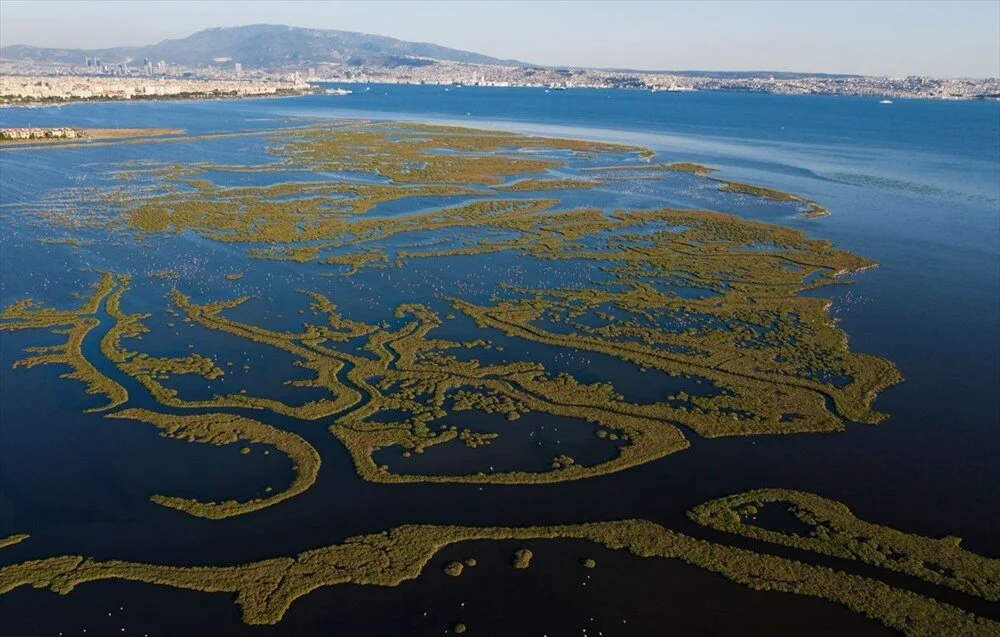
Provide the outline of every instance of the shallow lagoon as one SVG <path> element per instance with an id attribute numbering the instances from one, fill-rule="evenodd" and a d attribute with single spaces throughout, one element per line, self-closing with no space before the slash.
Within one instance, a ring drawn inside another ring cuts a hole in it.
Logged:
<path id="1" fill-rule="evenodd" d="M 316 486 L 299 497 L 243 518 L 207 522 L 150 504 L 149 493 L 243 497 L 255 485 L 284 485 L 291 477 L 283 458 L 160 439 L 152 428 L 79 412 L 98 402 L 53 367 L 9 371 L 25 346 L 39 341 L 3 334 L 1 534 L 31 532 L 31 541 L 3 550 L 2 563 L 64 553 L 181 564 L 234 563 L 297 552 L 404 523 L 535 524 L 641 517 L 695 534 L 683 511 L 708 499 L 757 487 L 782 486 L 811 491 L 845 502 L 862 518 L 930 536 L 961 535 L 967 548 L 989 555 L 1000 554 L 995 535 L 998 431 L 998 253 L 996 104 L 901 103 L 890 112 L 864 100 L 723 95 L 674 96 L 595 92 L 467 91 L 495 111 L 477 112 L 472 121 L 430 88 L 391 87 L 389 100 L 358 102 L 355 113 L 367 117 L 406 106 L 411 117 L 479 125 L 515 102 L 497 128 L 646 143 L 668 160 L 693 160 L 722 168 L 724 176 L 787 190 L 823 202 L 834 216 L 800 221 L 789 208 L 746 198 L 723 197 L 682 175 L 644 184 L 638 192 L 596 192 L 601 205 L 652 208 L 664 205 L 706 207 L 796 227 L 880 263 L 880 268 L 857 276 L 855 285 L 810 293 L 829 299 L 854 349 L 895 360 L 907 382 L 889 389 L 876 405 L 892 418 L 877 427 L 849 425 L 846 433 L 709 440 L 691 437 L 692 448 L 626 472 L 564 484 L 527 486 L 375 485 L 358 479 L 347 453 L 324 428 L 261 415 L 262 420 L 304 435 L 325 458 Z M 185 292 L 199 301 L 246 293 L 263 298 L 253 322 L 283 329 L 301 326 L 299 287 L 326 292 L 346 317 L 369 320 L 374 312 L 389 322 L 394 305 L 458 287 L 470 298 L 486 298 L 510 272 L 502 254 L 475 257 L 482 264 L 442 270 L 415 258 L 410 265 L 420 275 L 408 280 L 395 270 L 364 270 L 351 279 L 321 278 L 332 266 L 247 260 L 240 249 L 190 236 L 149 238 L 141 245 L 71 247 L 36 243 L 39 227 L 24 227 L 7 205 L 75 184 L 91 167 L 131 159 L 184 160 L 184 145 L 161 144 L 2 153 L 2 305 L 30 294 L 62 308 L 95 276 L 80 267 L 135 273 L 130 312 L 160 302 L 168 286 L 143 274 L 160 268 L 178 270 Z M 134 125 L 141 120 L 194 132 L 270 128 L 290 115 L 335 119 L 353 113 L 344 98 L 312 97 L 291 100 L 84 106 L 0 113 L 1 124 L 90 121 Z M 443 619 L 425 631 L 436 634 L 457 618 L 475 627 L 477 614 L 461 615 L 447 592 L 433 593 L 440 554 L 423 577 L 398 590 L 323 591 L 294 604 L 288 622 L 267 629 L 244 627 L 226 595 L 196 601 L 202 618 L 224 633 L 301 634 L 365 622 L 364 605 L 331 618 L 329 609 L 353 606 L 352 595 L 383 597 L 405 623 L 429 609 Z M 121 583 L 86 584 L 67 598 L 24 589 L 0 598 L 0 613 L 29 635 L 80 627 L 99 603 L 114 597 L 137 607 L 202 597 L 194 594 Z M 536 614 L 496 617 L 495 607 L 530 604 L 528 590 L 506 585 L 484 594 L 481 634 L 510 634 L 539 626 L 537 614 L 559 618 L 548 634 L 577 633 L 588 611 L 535 605 Z M 663 601 L 636 578 L 634 565 L 601 555 L 598 562 L 617 583 L 600 598 L 610 605 L 655 606 Z M 736 609 L 748 592 L 704 577 L 687 576 L 693 595 L 684 615 L 698 616 L 728 602 Z M 845 630 L 883 630 L 827 603 L 775 596 L 789 623 L 770 630 L 793 630 L 804 606 L 832 608 L 828 624 Z M 214 140 L 198 143 L 208 162 L 244 163 L 248 141 Z M 616 626 L 615 634 L 646 634 L 658 620 L 635 609 L 628 628 Z M 614 132 L 595 113 L 609 97 L 622 105 Z M 577 586 L 574 576 L 539 567 L 555 585 Z M 161 616 L 130 622 L 130 632 L 169 621 Z M 564 203 L 594 195 L 584 192 L 561 193 Z M 560 273 L 585 285 L 589 273 Z M 711 113 L 726 112 L 726 124 L 715 126 Z M 223 279 L 232 270 L 244 273 L 238 282 Z M 551 276 L 540 269 L 528 278 Z M 372 628 L 389 634 L 393 625 Z"/>

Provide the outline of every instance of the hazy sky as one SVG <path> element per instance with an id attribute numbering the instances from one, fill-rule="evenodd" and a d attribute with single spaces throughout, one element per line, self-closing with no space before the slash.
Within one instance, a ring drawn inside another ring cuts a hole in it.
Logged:
<path id="1" fill-rule="evenodd" d="M 843 2 L 623 2 L 376 2 L 210 1 L 176 0 L 172 1 L 0 0 L 0 45 L 23 44 L 76 48 L 147 44 L 168 38 L 183 37 L 205 27 L 263 23 L 359 31 L 421 41 L 541 64 L 612 67 L 641 69 L 772 70 L 857 73 L 887 75 L 1000 76 L 1000 0 Z"/>

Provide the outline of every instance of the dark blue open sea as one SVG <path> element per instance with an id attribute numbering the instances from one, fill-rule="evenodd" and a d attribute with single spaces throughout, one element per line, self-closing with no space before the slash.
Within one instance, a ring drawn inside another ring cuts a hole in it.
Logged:
<path id="1" fill-rule="evenodd" d="M 690 192 L 633 193 L 606 204 L 710 208 L 796 228 L 880 264 L 854 277 L 855 283 L 812 292 L 827 299 L 854 349 L 894 361 L 906 381 L 884 392 L 874 406 L 891 417 L 878 426 L 852 424 L 835 434 L 691 440 L 692 448 L 634 469 L 588 480 L 542 486 L 376 485 L 357 478 L 348 454 L 322 425 L 311 432 L 276 416 L 263 420 L 299 432 L 324 456 L 319 480 L 308 493 L 253 514 L 213 522 L 150 504 L 151 492 L 218 498 L 247 496 L 245 485 L 289 473 L 279 454 L 248 460 L 234 450 L 161 439 L 152 427 L 81 412 L 99 402 L 56 366 L 10 369 L 38 336 L 3 332 L 0 370 L 0 536 L 30 532 L 31 540 L 0 551 L 0 565 L 63 554 L 174 564 L 230 564 L 292 554 L 407 523 L 524 525 L 644 518 L 699 537 L 718 537 L 686 520 L 685 509 L 713 498 L 761 487 L 784 487 L 813 492 L 846 503 L 860 518 L 929 537 L 959 536 L 968 550 L 1000 558 L 1000 103 L 899 100 L 888 106 L 873 98 L 776 96 L 734 93 L 673 93 L 373 85 L 350 94 L 250 100 L 89 104 L 0 110 L 0 127 L 181 128 L 192 134 L 262 130 L 347 118 L 439 123 L 643 145 L 657 152 L 656 162 L 690 161 L 718 168 L 722 177 L 798 194 L 830 208 L 832 216 L 807 220 L 774 206 L 734 199 L 692 200 Z M 8 635 L 207 635 L 443 635 L 455 620 L 469 624 L 469 635 L 639 635 L 670 634 L 883 634 L 885 627 L 822 600 L 751 590 L 690 566 L 588 548 L 602 567 L 582 576 L 574 564 L 582 549 L 571 540 L 550 543 L 529 580 L 504 565 L 513 544 L 483 543 L 446 548 L 438 557 L 453 560 L 474 552 L 482 564 L 472 577 L 448 578 L 436 568 L 396 588 L 341 586 L 319 590 L 297 601 L 278 626 L 246 627 L 230 597 L 114 581 L 86 583 L 67 596 L 24 588 L 0 596 L 0 634 Z M 240 162 L 264 152 L 252 137 L 216 141 L 0 151 L 0 307 L 29 295 L 64 306 L 101 269 L 134 273 L 179 264 L 196 296 L 237 261 L 247 291 L 272 289 L 277 304 L 289 290 L 327 285 L 316 268 L 249 260 L 229 246 L 181 236 L 110 250 L 38 243 L 48 229 L 24 222 L 17 210 L 55 191 L 90 184 L 102 165 L 129 160 Z M 391 288 L 374 272 L 361 272 L 359 296 L 336 301 L 347 313 L 387 311 L 417 288 Z M 500 282 L 506 262 L 485 256 L 475 282 L 486 290 Z M 162 308 L 166 281 L 137 283 L 136 299 Z M 290 361 L 278 361 L 253 382 L 265 387 L 295 374 Z M 463 272 L 422 271 L 421 285 L 455 285 Z M 1000 611 L 986 602 L 978 611 L 997 619 Z M 87 350 L 100 360 L 95 338 Z M 119 378 L 111 364 L 98 367 Z"/>

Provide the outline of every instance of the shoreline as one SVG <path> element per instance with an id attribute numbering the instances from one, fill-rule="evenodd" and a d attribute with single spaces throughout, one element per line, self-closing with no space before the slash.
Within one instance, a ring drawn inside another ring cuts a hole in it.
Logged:
<path id="1" fill-rule="evenodd" d="M 124 128 L 120 129 L 72 128 L 77 136 L 71 137 L 6 138 L 0 139 L 0 147 L 17 148 L 34 146 L 87 144 L 110 140 L 122 140 L 144 138 L 153 138 L 184 135 L 187 131 L 176 128 Z"/>
<path id="2" fill-rule="evenodd" d="M 0 97 L 0 110 L 7 108 L 51 108 L 77 104 L 108 103 L 181 102 L 204 100 L 268 99 L 300 97 L 324 94 L 314 85 L 331 84 L 378 86 L 389 86 L 455 88 L 454 84 L 411 82 L 361 82 L 353 80 L 317 79 L 311 89 L 285 89 L 272 94 L 185 94 L 142 96 L 127 98 L 107 97 L 74 98 L 39 100 L 10 100 Z M 779 97 L 795 97 L 808 98 L 817 97 L 877 100 L 885 95 L 860 95 L 848 93 L 788 93 L 731 89 L 696 89 L 681 91 L 662 90 L 652 91 L 642 88 L 611 86 L 568 87 L 565 91 L 617 91 L 677 94 L 707 93 L 740 94 Z M 929 102 L 970 103 L 1000 103 L 1000 97 L 988 96 L 962 97 L 945 97 L 914 95 L 889 95 L 890 99 Z M 479 89 L 532 89 L 548 93 L 550 89 L 542 86 L 520 85 L 504 86 L 482 85 L 467 85 L 462 88 Z"/>
<path id="3" fill-rule="evenodd" d="M 23 100 L 11 101 L 0 98 L 0 109 L 9 108 L 56 108 L 71 105 L 101 103 L 135 103 L 158 102 L 181 102 L 205 100 L 225 100 L 283 98 L 299 97 L 314 94 L 311 90 L 285 89 L 271 94 L 213 94 L 209 93 L 197 94 L 179 94 L 156 96 L 144 96 L 128 98 L 104 97 L 77 98 L 39 100 Z"/>

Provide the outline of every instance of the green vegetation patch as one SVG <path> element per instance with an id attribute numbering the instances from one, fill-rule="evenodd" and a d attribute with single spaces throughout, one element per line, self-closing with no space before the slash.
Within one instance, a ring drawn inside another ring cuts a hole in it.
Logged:
<path id="1" fill-rule="evenodd" d="M 30 535 L 26 534 L 14 534 L 4 538 L 0 538 L 0 549 L 6 548 L 17 544 L 25 540 L 29 539 Z"/>
<path id="2" fill-rule="evenodd" d="M 689 517 L 697 523 L 716 529 L 765 541 L 865 563 L 912 576 L 994 602 L 1000 601 L 1000 560 L 980 556 L 960 548 L 960 538 L 931 539 L 860 520 L 843 504 L 817 495 L 786 489 L 761 489 L 716 500 L 700 505 L 689 512 Z M 808 528 L 808 533 L 798 534 L 764 528 L 755 523 L 755 515 L 765 507 L 779 507 L 787 511 Z"/>
<path id="3" fill-rule="evenodd" d="M 529 568 L 533 555 L 532 551 L 528 549 L 519 549 L 513 554 L 512 563 L 513 567 L 517 569 L 525 569 Z"/>
<path id="4" fill-rule="evenodd" d="M 245 417 L 227 414 L 204 414 L 185 416 L 158 413 L 142 409 L 127 409 L 107 416 L 113 418 L 137 420 L 160 428 L 164 437 L 215 445 L 230 445 L 241 441 L 270 445 L 286 454 L 292 461 L 296 477 L 287 489 L 266 498 L 257 498 L 242 502 L 232 500 L 220 503 L 199 501 L 192 499 L 155 495 L 150 498 L 155 503 L 183 511 L 194 516 L 218 519 L 249 513 L 272 505 L 304 492 L 315 482 L 322 459 L 312 446 L 296 434 L 284 431 Z M 247 447 L 242 452 L 250 452 Z"/>
<path id="5" fill-rule="evenodd" d="M 247 624 L 273 624 L 279 622 L 294 601 L 319 587 L 347 584 L 395 586 L 418 577 L 426 565 L 441 548 L 454 543 L 475 540 L 540 540 L 562 538 L 584 540 L 646 558 L 675 559 L 719 574 L 756 590 L 785 592 L 829 600 L 909 635 L 1000 635 L 1000 624 L 927 597 L 870 578 L 689 537 L 641 519 L 569 525 L 514 528 L 414 525 L 398 527 L 383 533 L 353 537 L 339 544 L 308 551 L 293 557 L 274 558 L 237 566 L 169 566 L 119 561 L 97 561 L 75 555 L 29 561 L 0 568 L 0 595 L 22 586 L 42 587 L 65 595 L 86 582 L 108 579 L 135 581 L 207 592 L 227 592 L 233 594 Z"/>
<path id="6" fill-rule="evenodd" d="M 87 411 L 98 411 L 111 409 L 128 401 L 128 391 L 118 383 L 99 372 L 83 354 L 82 345 L 85 338 L 93 329 L 100 325 L 100 320 L 96 317 L 102 302 L 116 287 L 115 278 L 105 272 L 95 286 L 92 294 L 84 299 L 79 308 L 72 310 L 60 310 L 44 307 L 30 299 L 16 302 L 0 311 L 0 332 L 31 329 L 48 330 L 52 333 L 66 336 L 66 342 L 60 345 L 33 347 L 28 349 L 29 356 L 14 363 L 14 368 L 22 367 L 29 368 L 43 364 L 60 364 L 69 366 L 72 371 L 60 377 L 84 382 L 87 394 L 101 394 L 108 398 L 108 405 Z"/>

